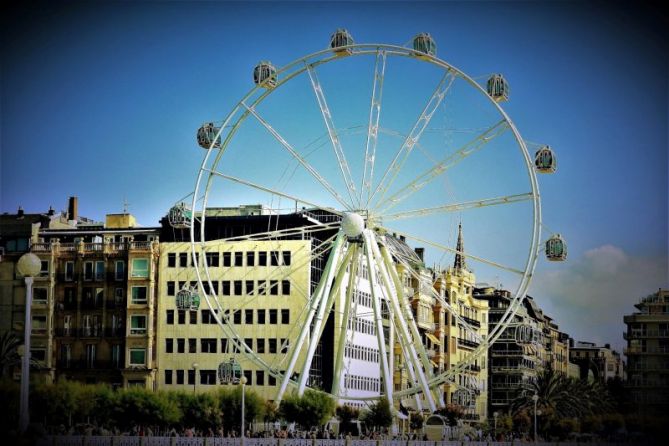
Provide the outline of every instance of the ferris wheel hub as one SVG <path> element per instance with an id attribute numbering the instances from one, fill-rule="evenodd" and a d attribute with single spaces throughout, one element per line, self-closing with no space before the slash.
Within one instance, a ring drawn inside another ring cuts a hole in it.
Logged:
<path id="1" fill-rule="evenodd" d="M 350 238 L 356 238 L 360 236 L 365 228 L 365 223 L 363 217 L 356 213 L 351 212 L 347 212 L 343 214 L 342 224 L 342 228 L 346 236 Z"/>

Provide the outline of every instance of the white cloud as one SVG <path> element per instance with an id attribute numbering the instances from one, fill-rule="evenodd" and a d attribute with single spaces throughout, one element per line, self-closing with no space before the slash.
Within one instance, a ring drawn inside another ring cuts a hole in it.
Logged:
<path id="1" fill-rule="evenodd" d="M 591 341 L 600 344 L 609 343 L 619 350 L 624 344 L 622 334 L 625 329 L 622 316 L 637 311 L 633 306 L 641 298 L 667 285 L 667 259 L 632 256 L 624 252 L 621 248 L 611 245 L 604 245 L 587 251 L 578 259 L 570 259 L 558 269 L 538 272 L 533 281 L 530 293 L 544 310 L 559 324 L 561 330 L 568 333 L 577 340 Z"/>

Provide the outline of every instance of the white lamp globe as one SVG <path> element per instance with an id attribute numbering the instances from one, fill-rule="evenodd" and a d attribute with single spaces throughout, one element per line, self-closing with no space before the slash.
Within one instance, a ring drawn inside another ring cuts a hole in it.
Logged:
<path id="1" fill-rule="evenodd" d="M 41 268 L 41 261 L 39 257 L 32 253 L 26 253 L 19 258 L 16 268 L 18 273 L 22 276 L 27 277 L 34 277 L 40 274 Z"/>

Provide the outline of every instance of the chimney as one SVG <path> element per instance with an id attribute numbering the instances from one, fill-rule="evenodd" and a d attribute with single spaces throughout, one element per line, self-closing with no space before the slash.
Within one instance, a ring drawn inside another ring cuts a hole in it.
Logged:
<path id="1" fill-rule="evenodd" d="M 50 206 L 48 211 L 47 214 L 48 216 L 52 216 L 55 215 L 55 211 L 52 206 Z"/>
<path id="2" fill-rule="evenodd" d="M 415 247 L 415 252 L 422 262 L 424 262 L 424 254 L 425 248 L 421 247 L 417 247 L 416 249 Z"/>
<path id="3" fill-rule="evenodd" d="M 24 217 L 24 211 L 22 207 L 23 206 L 19 206 L 17 213 L 17 217 L 20 218 Z"/>
<path id="4" fill-rule="evenodd" d="M 68 221 L 77 221 L 78 219 L 78 198 L 75 196 L 71 196 L 70 198 L 69 196 L 68 213 Z"/>

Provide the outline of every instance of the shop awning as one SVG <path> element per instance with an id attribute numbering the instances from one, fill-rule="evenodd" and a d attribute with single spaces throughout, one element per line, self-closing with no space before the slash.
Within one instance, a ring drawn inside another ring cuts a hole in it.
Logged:
<path id="1" fill-rule="evenodd" d="M 426 333 L 426 337 L 434 344 L 437 345 L 441 345 L 441 343 L 438 338 L 433 335 L 429 333 Z"/>

